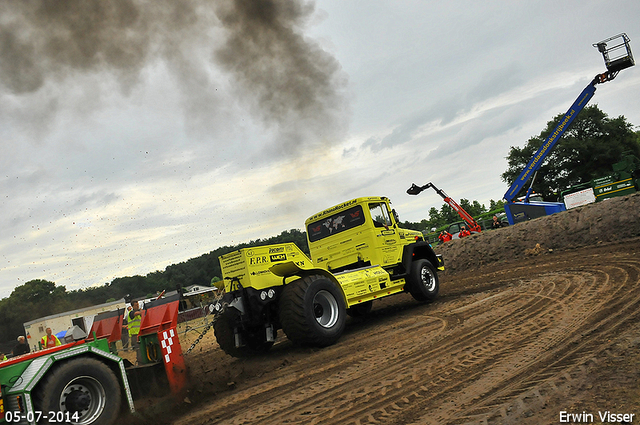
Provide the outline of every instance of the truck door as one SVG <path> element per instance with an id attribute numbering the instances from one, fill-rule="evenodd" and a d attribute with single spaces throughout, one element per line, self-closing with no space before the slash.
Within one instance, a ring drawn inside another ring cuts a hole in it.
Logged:
<path id="1" fill-rule="evenodd" d="M 371 258 L 371 264 L 378 264 L 382 266 L 397 264 L 400 260 L 402 246 L 399 242 L 399 238 L 397 228 L 391 217 L 387 203 L 383 202 L 368 203 L 370 216 L 373 222 L 375 239 L 374 244 L 375 260 Z"/>

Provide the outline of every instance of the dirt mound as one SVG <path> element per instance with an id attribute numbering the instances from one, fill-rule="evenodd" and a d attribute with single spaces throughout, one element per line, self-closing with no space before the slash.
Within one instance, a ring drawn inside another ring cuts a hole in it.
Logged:
<path id="1" fill-rule="evenodd" d="M 451 241 L 434 249 L 444 257 L 447 274 L 473 269 L 496 262 L 502 262 L 535 255 L 549 255 L 556 251 L 563 251 L 581 247 L 630 239 L 640 236 L 640 192 L 632 195 L 610 199 L 603 202 L 592 204 L 549 216 L 543 217 L 497 230 L 486 231 L 461 239 Z"/>

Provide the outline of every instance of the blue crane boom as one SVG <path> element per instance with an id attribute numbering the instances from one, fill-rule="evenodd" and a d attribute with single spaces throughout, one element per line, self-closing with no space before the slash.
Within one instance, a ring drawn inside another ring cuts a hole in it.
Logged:
<path id="1" fill-rule="evenodd" d="M 566 209 L 563 203 L 557 202 L 530 202 L 529 197 L 533 184 L 529 188 L 523 202 L 515 202 L 516 197 L 530 179 L 535 178 L 536 172 L 542 165 L 545 159 L 549 154 L 576 117 L 585 107 L 595 93 L 597 84 L 613 80 L 621 70 L 635 65 L 629 44 L 630 40 L 625 33 L 614 36 L 593 45 L 603 54 L 607 71 L 601 74 L 596 75 L 587 87 L 583 90 L 556 127 L 545 140 L 526 166 L 504 195 L 505 202 L 505 211 L 510 224 L 559 212 Z"/>
<path id="2" fill-rule="evenodd" d="M 522 189 L 526 183 L 541 166 L 545 158 L 549 154 L 576 117 L 594 95 L 598 78 L 595 78 L 583 91 L 566 113 L 563 118 L 554 130 L 547 138 L 542 145 L 536 152 L 527 165 L 505 194 L 504 199 L 508 202 L 512 202 Z"/>

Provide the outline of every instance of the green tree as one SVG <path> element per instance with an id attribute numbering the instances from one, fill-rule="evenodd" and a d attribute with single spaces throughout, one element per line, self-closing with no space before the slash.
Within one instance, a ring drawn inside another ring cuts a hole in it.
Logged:
<path id="1" fill-rule="evenodd" d="M 474 217 L 475 217 L 487 211 L 484 205 L 481 205 L 476 199 L 472 202 L 466 199 L 462 198 L 459 203 L 462 208 L 469 214 Z"/>
<path id="2" fill-rule="evenodd" d="M 564 134 L 539 169 L 532 189 L 548 200 L 555 199 L 557 193 L 573 185 L 612 173 L 612 164 L 620 160 L 624 152 L 629 151 L 640 157 L 640 134 L 633 131 L 633 126 L 622 116 L 612 119 L 595 105 L 585 108 L 575 119 L 571 126 Z M 565 115 L 560 114 L 547 123 L 547 127 L 537 136 L 530 138 L 524 147 L 511 147 L 507 158 L 509 167 L 501 176 L 502 180 L 510 184 L 516 179 L 549 135 Z"/>
<path id="3" fill-rule="evenodd" d="M 6 341 L 14 339 L 19 335 L 24 333 L 23 324 L 34 319 L 58 313 L 66 310 L 70 310 L 72 305 L 67 296 L 66 288 L 63 286 L 56 286 L 54 282 L 39 279 L 35 279 L 27 282 L 15 288 L 7 299 L 3 299 L 0 303 L 0 321 L 4 324 L 0 329 L 0 340 Z"/>
<path id="4" fill-rule="evenodd" d="M 431 227 L 436 227 L 436 223 L 441 219 L 439 211 L 435 207 L 431 207 L 429 211 L 429 220 L 431 224 Z"/>
<path id="5" fill-rule="evenodd" d="M 452 207 L 445 203 L 441 206 L 440 213 L 440 220 L 439 227 L 446 224 L 455 222 L 460 220 L 460 217 L 456 211 Z"/>
<path id="6" fill-rule="evenodd" d="M 492 199 L 490 201 L 489 211 L 492 211 L 503 208 L 504 204 L 504 201 L 501 200 L 495 201 Z"/>

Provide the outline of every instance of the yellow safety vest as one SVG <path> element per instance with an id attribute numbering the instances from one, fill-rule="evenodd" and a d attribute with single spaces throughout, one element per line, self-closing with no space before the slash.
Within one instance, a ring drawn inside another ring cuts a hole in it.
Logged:
<path id="1" fill-rule="evenodd" d="M 128 332 L 130 336 L 137 335 L 138 335 L 139 331 L 140 331 L 141 319 L 141 315 L 139 316 L 134 316 L 134 319 L 128 319 Z"/>

